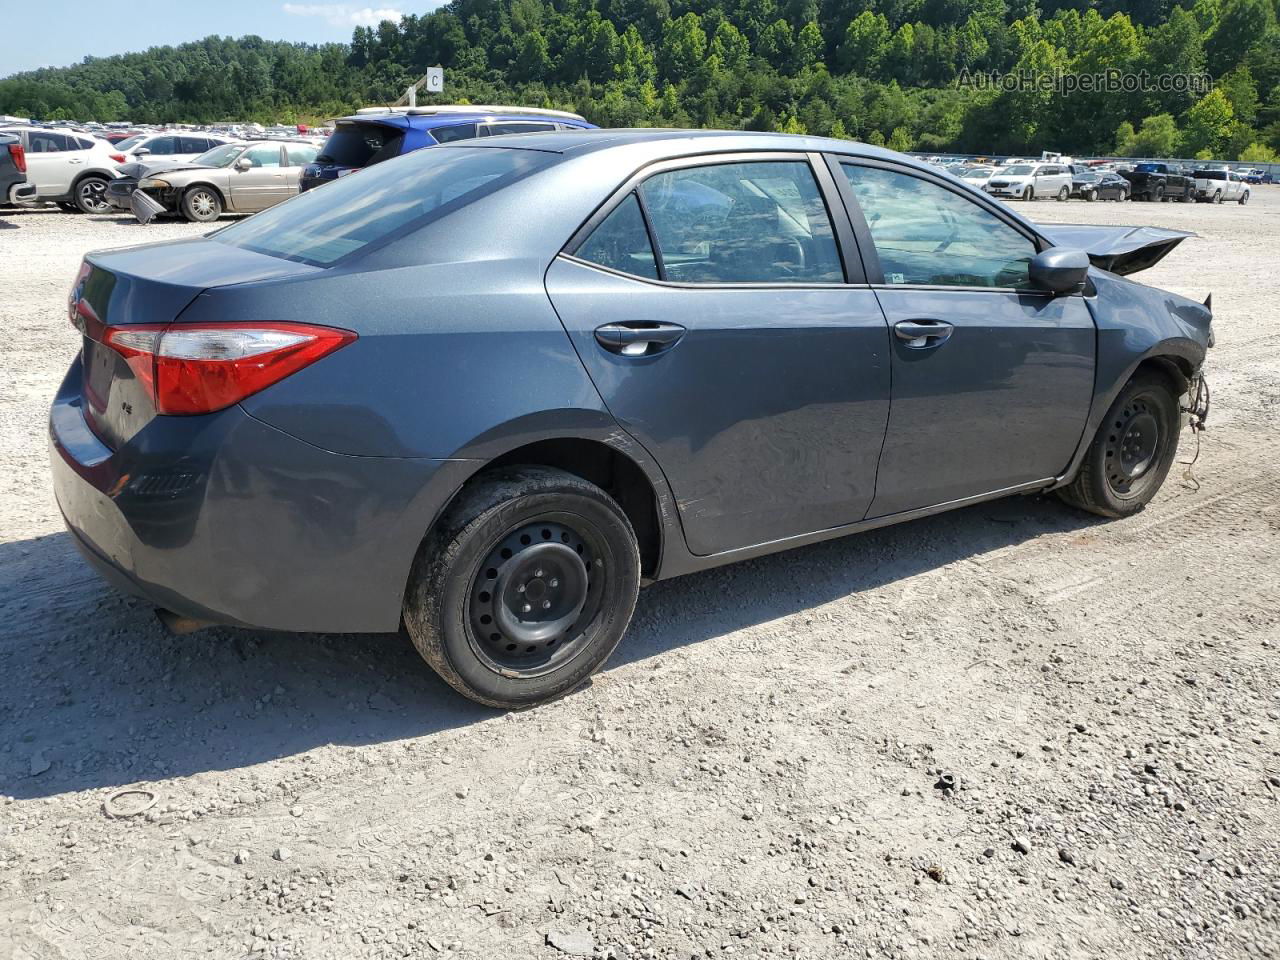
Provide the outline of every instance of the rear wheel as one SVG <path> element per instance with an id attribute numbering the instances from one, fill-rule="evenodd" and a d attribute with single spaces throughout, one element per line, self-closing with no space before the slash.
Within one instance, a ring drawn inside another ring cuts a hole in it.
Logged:
<path id="1" fill-rule="evenodd" d="M 107 182 L 105 178 L 97 176 L 87 176 L 78 182 L 75 189 L 75 205 L 82 212 L 88 214 L 97 214 L 109 212 L 111 208 L 105 197 Z"/>
<path id="2" fill-rule="evenodd" d="M 1070 193 L 1070 187 L 1065 185 L 1057 192 L 1056 200 L 1060 202 L 1068 200 Z"/>
<path id="3" fill-rule="evenodd" d="M 211 187 L 197 186 L 187 190 L 183 195 L 180 205 L 181 211 L 185 218 L 193 222 L 211 222 L 217 220 L 222 211 L 222 202 L 218 194 Z"/>
<path id="4" fill-rule="evenodd" d="M 1058 491 L 1061 498 L 1076 507 L 1105 517 L 1120 518 L 1139 512 L 1154 496 L 1164 481 L 1176 455 L 1180 422 L 1178 400 L 1173 386 L 1167 378 L 1155 372 L 1143 372 L 1135 376 L 1120 393 L 1099 428 L 1073 481 Z"/>
<path id="5" fill-rule="evenodd" d="M 407 633 L 422 656 L 447 682 L 466 697 L 490 706 L 511 709 L 530 707 L 568 693 L 601 666 L 619 642 L 630 621 L 638 591 L 640 568 L 637 540 L 625 513 L 602 489 L 569 473 L 542 467 L 518 467 L 495 472 L 468 490 L 424 542 L 415 560 L 406 591 L 404 617 Z"/>

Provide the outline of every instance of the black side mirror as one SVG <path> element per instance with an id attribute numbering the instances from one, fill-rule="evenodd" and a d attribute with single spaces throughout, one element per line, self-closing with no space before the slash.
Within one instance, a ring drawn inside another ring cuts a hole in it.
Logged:
<path id="1" fill-rule="evenodd" d="M 1052 247 L 1038 254 L 1030 263 L 1029 278 L 1034 286 L 1058 295 L 1074 294 L 1083 291 L 1090 262 L 1088 254 L 1082 250 L 1057 247 Z"/>

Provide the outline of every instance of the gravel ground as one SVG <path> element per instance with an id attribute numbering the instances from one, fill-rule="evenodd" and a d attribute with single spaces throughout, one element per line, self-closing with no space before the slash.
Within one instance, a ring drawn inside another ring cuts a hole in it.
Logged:
<path id="1" fill-rule="evenodd" d="M 9 339 L 0 360 L 0 731 L 0 957 L 467 957 L 471 958 L 634 957 L 1235 957 L 1280 955 L 1280 502 L 1280 189 L 1260 187 L 1249 207 L 1037 202 L 1026 212 L 1043 221 L 1158 224 L 1200 232 L 1143 279 L 1191 297 L 1214 291 L 1218 345 L 1209 358 L 1215 408 L 1190 481 L 1178 466 L 1154 504 L 1136 519 L 1105 523 L 1040 496 L 999 502 L 657 585 L 643 592 L 630 635 L 594 684 L 558 703 L 514 716 L 485 711 L 454 696 L 397 636 L 295 636 L 220 629 L 172 639 L 141 604 L 115 596 L 83 565 L 66 538 L 49 487 L 44 433 L 47 403 L 79 344 L 65 317 L 65 293 L 85 250 L 193 234 L 197 227 L 45 212 L 0 213 L 0 319 Z"/>

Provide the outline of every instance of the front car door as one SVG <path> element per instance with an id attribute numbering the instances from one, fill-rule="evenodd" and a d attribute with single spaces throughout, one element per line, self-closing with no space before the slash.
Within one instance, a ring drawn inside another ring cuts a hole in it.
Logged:
<path id="1" fill-rule="evenodd" d="M 27 179 L 36 185 L 38 197 L 42 199 L 64 196 L 69 193 L 75 176 L 79 171 L 80 165 L 74 162 L 78 156 L 70 150 L 67 136 L 59 132 L 32 129 L 20 132 L 25 141 L 25 150 L 28 168 Z"/>
<path id="2" fill-rule="evenodd" d="M 709 155 L 659 163 L 634 176 L 579 232 L 546 273 L 547 290 L 608 409 L 660 465 L 672 488 L 688 546 L 696 555 L 710 555 L 862 520 L 874 494 L 875 471 L 889 409 L 888 331 L 875 295 L 864 281 L 850 228 L 828 171 L 816 154 Z"/>
<path id="3" fill-rule="evenodd" d="M 870 518 L 960 501 L 1058 476 L 1067 466 L 1080 441 L 1092 399 L 1095 356 L 1095 327 L 1082 295 L 1056 297 L 1031 288 L 1028 267 L 1041 242 L 995 203 L 974 196 L 929 173 L 880 161 L 842 158 L 832 161 L 844 191 L 871 280 L 891 329 L 892 404 Z"/>
<path id="4" fill-rule="evenodd" d="M 281 145 L 277 143 L 266 143 L 248 147 L 231 166 L 229 174 L 229 194 L 234 210 L 241 212 L 251 212 L 263 209 L 281 201 L 289 196 L 283 162 Z M 242 163 L 248 160 L 248 168 L 241 169 Z"/>

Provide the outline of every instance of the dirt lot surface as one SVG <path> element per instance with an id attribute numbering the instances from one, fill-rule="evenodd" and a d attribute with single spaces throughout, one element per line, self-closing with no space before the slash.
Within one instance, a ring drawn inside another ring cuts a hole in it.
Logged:
<path id="1" fill-rule="evenodd" d="M 46 406 L 79 344 L 65 317 L 65 294 L 85 250 L 195 234 L 197 227 L 37 212 L 0 214 L 0 599 L 0 957 L 552 958 L 557 957 L 1238 957 L 1280 953 L 1280 191 L 1263 186 L 1248 207 L 1039 201 L 1025 211 L 1041 221 L 1159 224 L 1200 232 L 1143 279 L 1197 299 L 1213 290 L 1218 343 L 1209 360 L 1215 407 L 1190 483 L 1176 469 L 1152 507 L 1130 521 L 1103 523 L 1041 496 L 1004 501 L 661 584 L 643 592 L 631 633 L 594 684 L 557 704 L 502 716 L 460 700 L 395 636 L 294 636 L 219 629 L 172 639 L 144 605 L 115 596 L 80 560 L 63 531 L 46 470 Z"/>

